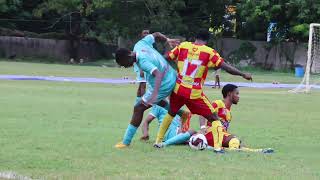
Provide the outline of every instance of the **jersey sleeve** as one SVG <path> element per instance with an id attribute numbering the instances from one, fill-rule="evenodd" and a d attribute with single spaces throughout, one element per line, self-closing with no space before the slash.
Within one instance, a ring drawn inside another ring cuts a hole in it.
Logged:
<path id="1" fill-rule="evenodd" d="M 180 50 L 179 46 L 176 46 L 176 47 L 167 53 L 168 60 L 170 60 L 175 61 L 177 58 L 179 54 L 179 50 Z"/>
<path id="2" fill-rule="evenodd" d="M 155 39 L 153 35 L 151 34 L 150 34 L 146 36 L 140 41 L 142 41 L 151 47 L 153 47 L 154 42 L 155 44 Z"/>
<path id="3" fill-rule="evenodd" d="M 133 67 L 135 73 L 141 72 L 140 71 L 140 69 L 136 63 L 133 64 L 134 69 Z"/>
<path id="4" fill-rule="evenodd" d="M 158 69 L 157 67 L 145 58 L 141 58 L 140 60 L 139 58 L 139 63 L 140 67 L 142 70 L 143 71 L 147 73 L 152 75 L 153 71 Z"/>
<path id="5" fill-rule="evenodd" d="M 217 53 L 214 49 L 211 53 L 211 55 L 208 65 L 208 67 L 216 68 L 216 69 L 220 68 L 221 64 L 225 61 L 224 60 L 219 54 L 220 53 Z"/>

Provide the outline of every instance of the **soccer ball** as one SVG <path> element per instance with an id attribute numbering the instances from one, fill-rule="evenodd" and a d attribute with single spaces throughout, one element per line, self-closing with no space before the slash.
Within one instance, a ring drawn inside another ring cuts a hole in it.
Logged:
<path id="1" fill-rule="evenodd" d="M 203 150 L 207 148 L 208 144 L 206 137 L 202 134 L 196 134 L 192 136 L 191 136 L 189 140 L 189 145 L 192 149 L 197 150 Z"/>

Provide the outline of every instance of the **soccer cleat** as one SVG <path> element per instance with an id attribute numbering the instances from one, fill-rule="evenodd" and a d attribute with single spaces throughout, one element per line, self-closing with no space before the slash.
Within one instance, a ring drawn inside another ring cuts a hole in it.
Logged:
<path id="1" fill-rule="evenodd" d="M 224 154 L 225 152 L 223 148 L 213 148 L 213 152 L 217 153 L 218 154 Z"/>
<path id="2" fill-rule="evenodd" d="M 121 142 L 117 143 L 115 146 L 115 148 L 122 149 L 129 147 L 129 145 L 124 144 Z"/>
<path id="3" fill-rule="evenodd" d="M 152 146 L 155 148 L 156 148 L 160 149 L 165 147 L 163 143 L 156 143 Z"/>
<path id="4" fill-rule="evenodd" d="M 272 153 L 274 153 L 274 150 L 271 148 L 265 148 L 267 149 L 263 149 L 262 152 L 263 153 L 267 154 Z"/>

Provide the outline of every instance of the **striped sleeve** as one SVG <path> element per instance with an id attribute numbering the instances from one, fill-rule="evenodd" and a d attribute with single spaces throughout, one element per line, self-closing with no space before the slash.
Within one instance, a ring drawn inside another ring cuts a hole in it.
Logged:
<path id="1" fill-rule="evenodd" d="M 175 61 L 177 58 L 179 54 L 179 48 L 180 50 L 179 46 L 176 46 L 176 47 L 167 53 L 168 60 L 170 60 Z"/>
<path id="2" fill-rule="evenodd" d="M 225 61 L 224 60 L 219 54 L 220 53 L 217 53 L 214 49 L 211 54 L 212 58 L 211 56 L 210 60 L 208 64 L 208 67 L 219 68 L 220 68 L 221 64 Z"/>

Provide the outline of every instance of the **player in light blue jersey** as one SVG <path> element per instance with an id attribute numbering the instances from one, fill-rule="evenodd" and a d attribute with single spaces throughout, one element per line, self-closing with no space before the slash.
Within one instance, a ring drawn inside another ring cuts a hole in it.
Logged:
<path id="1" fill-rule="evenodd" d="M 164 137 L 163 143 L 160 144 L 163 146 L 168 146 L 172 145 L 183 144 L 187 142 L 192 135 L 196 133 L 197 132 L 190 128 L 189 129 L 190 125 L 191 114 L 189 114 L 188 118 L 183 120 L 182 119 L 179 115 L 176 115 L 170 125 Z M 139 139 L 144 141 L 149 140 L 149 125 L 156 117 L 159 123 L 159 127 L 168 111 L 164 108 L 160 106 L 156 105 L 154 105 L 151 110 L 149 114 L 144 121 L 142 129 L 143 135 L 143 136 Z"/>
<path id="2" fill-rule="evenodd" d="M 147 89 L 145 94 L 143 95 L 142 100 L 135 105 L 133 115 L 130 123 L 128 126 L 122 141 L 115 146 L 117 148 L 124 148 L 130 145 L 131 141 L 142 121 L 144 111 L 149 108 L 154 104 L 157 104 L 163 107 L 168 105 L 164 99 L 170 95 L 173 90 L 175 86 L 176 78 L 176 72 L 168 63 L 164 58 L 153 46 L 156 39 L 166 41 L 169 45 L 173 47 L 179 43 L 179 41 L 175 39 L 169 39 L 164 35 L 158 32 L 148 35 L 136 43 L 133 51 L 128 50 L 130 49 L 121 48 L 116 51 L 116 62 L 121 66 L 127 67 L 131 67 L 135 63 L 145 74 L 147 85 Z"/>
<path id="3" fill-rule="evenodd" d="M 146 82 L 144 72 L 140 69 L 136 63 L 134 63 L 133 67 L 134 67 L 133 69 L 136 74 L 136 83 L 138 83 L 137 95 L 136 97 L 135 104 L 137 104 L 141 99 L 145 92 L 146 88 Z M 143 29 L 140 35 L 141 38 L 143 38 L 151 33 L 150 32 L 148 29 Z"/>

